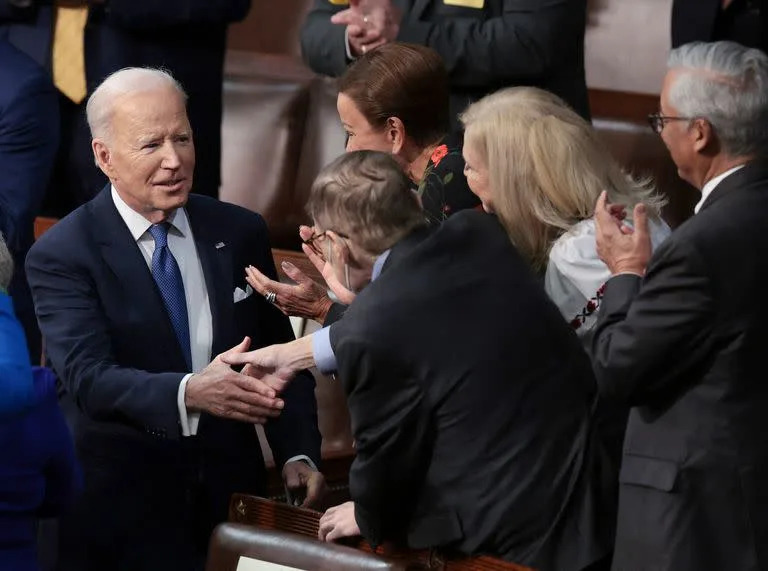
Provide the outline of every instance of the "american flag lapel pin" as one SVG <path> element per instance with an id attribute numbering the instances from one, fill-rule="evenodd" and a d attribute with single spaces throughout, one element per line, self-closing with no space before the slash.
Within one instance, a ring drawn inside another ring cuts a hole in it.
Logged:
<path id="1" fill-rule="evenodd" d="M 215 244 L 215 248 L 218 250 L 224 248 L 226 244 L 223 242 L 219 242 Z"/>

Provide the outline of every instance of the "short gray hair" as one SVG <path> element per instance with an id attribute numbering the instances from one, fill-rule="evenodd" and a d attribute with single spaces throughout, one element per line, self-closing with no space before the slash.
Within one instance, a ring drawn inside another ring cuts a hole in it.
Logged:
<path id="1" fill-rule="evenodd" d="M 7 291 L 13 274 L 14 266 L 13 258 L 8 248 L 2 233 L 0 233 L 0 290 L 4 290 Z"/>
<path id="2" fill-rule="evenodd" d="M 759 50 L 747 48 L 736 43 L 723 41 L 712 43 L 697 42 L 684 45 L 670 52 L 668 67 L 681 72 L 669 89 L 669 102 L 681 116 L 705 119 L 711 124 L 725 152 L 732 156 L 748 156 L 765 154 L 768 149 L 768 56 Z"/>
<path id="3" fill-rule="evenodd" d="M 122 69 L 111 74 L 97 87 L 88 100 L 86 108 L 87 119 L 91 133 L 92 138 L 108 139 L 111 134 L 110 129 L 111 121 L 117 99 L 124 95 L 161 89 L 169 87 L 176 90 L 186 103 L 187 97 L 186 93 L 180 83 L 166 70 L 153 68 L 130 67 Z"/>
<path id="4" fill-rule="evenodd" d="M 390 154 L 374 151 L 357 151 L 344 154 L 325 167 L 316 178 L 312 186 L 306 209 L 316 223 L 325 230 L 331 230 L 345 235 L 369 254 L 379 255 L 418 227 L 426 225 L 426 219 L 416 194 L 411 188 L 411 182 L 400 166 Z"/>

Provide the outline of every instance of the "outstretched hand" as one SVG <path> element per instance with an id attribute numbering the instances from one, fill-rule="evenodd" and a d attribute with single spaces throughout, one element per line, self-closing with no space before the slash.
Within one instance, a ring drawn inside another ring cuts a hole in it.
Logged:
<path id="1" fill-rule="evenodd" d="M 191 376 L 187 382 L 185 393 L 185 404 L 188 408 L 205 411 L 216 416 L 257 424 L 263 424 L 270 418 L 278 416 L 284 406 L 284 402 L 278 398 L 279 386 L 269 375 L 251 376 L 232 370 L 227 360 L 244 353 L 250 345 L 250 340 L 247 336 L 239 345 L 219 355 L 202 371 Z"/>

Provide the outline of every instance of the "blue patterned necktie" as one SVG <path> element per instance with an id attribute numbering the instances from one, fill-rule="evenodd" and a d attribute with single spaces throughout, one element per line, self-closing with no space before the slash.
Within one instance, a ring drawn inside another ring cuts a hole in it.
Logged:
<path id="1" fill-rule="evenodd" d="M 167 238 L 169 223 L 152 224 L 149 230 L 155 242 L 155 246 L 151 266 L 154 279 L 159 289 L 169 316 L 178 339 L 189 371 L 192 367 L 189 326 L 185 294 L 183 282 L 179 267 L 172 253 L 168 247 Z"/>

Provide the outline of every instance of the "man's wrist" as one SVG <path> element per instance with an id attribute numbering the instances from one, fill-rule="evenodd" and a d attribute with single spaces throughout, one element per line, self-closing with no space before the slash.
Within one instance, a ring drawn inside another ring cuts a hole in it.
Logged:
<path id="1" fill-rule="evenodd" d="M 279 350 L 278 361 L 283 367 L 287 367 L 291 372 L 296 372 L 313 366 L 314 362 L 312 347 L 311 336 L 304 336 L 292 342 L 284 344 Z"/>
<path id="2" fill-rule="evenodd" d="M 642 277 L 645 273 L 645 266 L 639 264 L 634 263 L 630 264 L 619 264 L 615 265 L 612 269 L 612 275 L 614 276 L 624 274 L 633 274 Z"/>
<path id="3" fill-rule="evenodd" d="M 333 302 L 326 294 L 319 303 L 319 310 L 314 317 L 315 320 L 322 325 L 323 325 L 333 304 Z"/>

